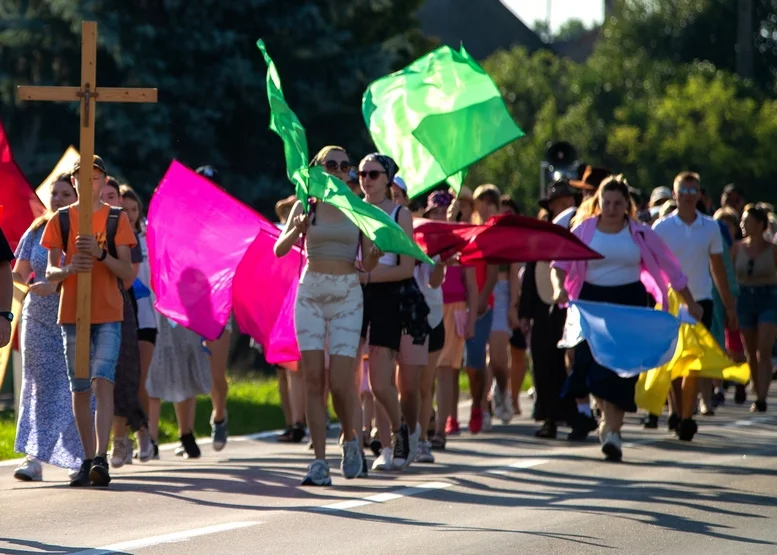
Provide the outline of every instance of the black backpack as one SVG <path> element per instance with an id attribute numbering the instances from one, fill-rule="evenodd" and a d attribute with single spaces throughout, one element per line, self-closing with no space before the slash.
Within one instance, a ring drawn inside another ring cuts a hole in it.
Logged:
<path id="1" fill-rule="evenodd" d="M 117 254 L 115 240 L 118 228 L 119 218 L 123 210 L 118 207 L 110 207 L 109 215 L 106 224 L 106 239 L 108 252 L 112 257 L 117 258 Z M 63 252 L 65 252 L 69 241 L 70 226 L 69 207 L 65 207 L 58 210 L 58 215 L 63 246 Z"/>

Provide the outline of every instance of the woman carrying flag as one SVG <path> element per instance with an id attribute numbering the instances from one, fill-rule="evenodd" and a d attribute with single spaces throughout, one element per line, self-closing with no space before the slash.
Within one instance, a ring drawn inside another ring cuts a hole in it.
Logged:
<path id="1" fill-rule="evenodd" d="M 659 236 L 648 227 L 635 219 L 635 209 L 626 184 L 620 176 L 606 179 L 597 192 L 593 206 L 593 216 L 585 220 L 572 232 L 590 247 L 605 257 L 599 261 L 553 262 L 551 276 L 554 292 L 554 302 L 565 305 L 570 299 L 633 306 L 649 306 L 649 291 L 663 307 L 667 306 L 667 289 L 671 285 L 685 301 L 692 316 L 700 320 L 702 311 L 687 288 L 687 280 L 677 260 Z M 602 450 L 608 460 L 619 461 L 622 457 L 621 429 L 625 412 L 637 412 L 634 397 L 637 377 L 624 378 L 597 363 L 592 356 L 588 343 L 584 341 L 575 348 L 573 369 L 566 386 L 568 396 L 580 398 L 592 393 L 603 410 L 603 419 L 599 427 Z"/>

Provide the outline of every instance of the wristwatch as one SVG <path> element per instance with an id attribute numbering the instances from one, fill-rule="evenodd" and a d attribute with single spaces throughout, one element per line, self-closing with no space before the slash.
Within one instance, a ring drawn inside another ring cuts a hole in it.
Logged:
<path id="1" fill-rule="evenodd" d="M 14 316 L 12 312 L 0 312 L 0 317 L 1 317 L 5 318 L 8 322 L 12 322 L 14 318 Z"/>

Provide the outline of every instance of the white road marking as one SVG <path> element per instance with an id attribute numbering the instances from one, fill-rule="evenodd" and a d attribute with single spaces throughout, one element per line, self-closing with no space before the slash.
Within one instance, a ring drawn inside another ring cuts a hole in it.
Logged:
<path id="1" fill-rule="evenodd" d="M 314 508 L 315 511 L 342 511 L 364 506 L 381 503 L 405 497 L 415 496 L 429 491 L 445 489 L 453 486 L 453 484 L 445 482 L 430 482 L 416 486 L 401 489 L 391 493 L 383 493 L 364 498 L 345 501 Z"/>
<path id="2" fill-rule="evenodd" d="M 522 459 L 503 468 L 489 470 L 485 473 L 500 475 L 507 475 L 511 474 L 511 469 L 529 469 L 550 462 L 550 459 Z"/>
<path id="3" fill-rule="evenodd" d="M 260 522 L 233 522 L 196 529 L 150 537 L 142 539 L 119 543 L 97 548 L 80 551 L 72 555 L 107 555 L 115 553 L 131 551 L 167 543 L 174 543 L 186 541 L 196 537 L 229 531 L 254 526 L 260 524 Z"/>

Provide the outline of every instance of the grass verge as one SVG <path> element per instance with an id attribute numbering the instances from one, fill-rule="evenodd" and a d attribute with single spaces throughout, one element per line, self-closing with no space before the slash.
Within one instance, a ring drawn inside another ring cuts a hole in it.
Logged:
<path id="1" fill-rule="evenodd" d="M 243 374 L 239 377 L 230 379 L 228 400 L 229 424 L 229 433 L 234 436 L 284 428 L 284 420 L 276 378 L 249 374 Z M 7 460 L 21 457 L 14 450 L 16 423 L 13 411 L 2 411 L 0 415 L 0 460 Z M 160 443 L 177 442 L 178 432 L 173 405 L 169 403 L 163 403 L 159 427 Z M 199 396 L 197 400 L 197 412 L 195 422 L 195 436 L 200 437 L 207 437 L 211 434 L 209 420 L 212 408 L 209 396 Z M 460 391 L 463 397 L 469 393 L 469 384 L 465 372 L 461 372 L 459 377 Z M 524 391 L 532 386 L 531 376 L 527 373 L 523 386 Z M 329 414 L 335 419 L 330 401 Z"/>

